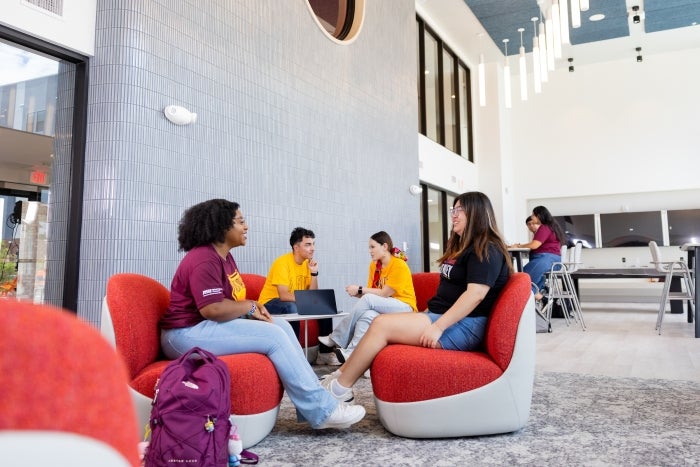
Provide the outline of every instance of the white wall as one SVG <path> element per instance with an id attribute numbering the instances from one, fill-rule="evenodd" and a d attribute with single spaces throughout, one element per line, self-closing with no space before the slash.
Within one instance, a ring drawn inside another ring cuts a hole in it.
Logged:
<path id="1" fill-rule="evenodd" d="M 514 179 L 513 183 L 515 195 L 519 201 L 516 218 L 524 218 L 535 204 L 547 205 L 554 214 L 572 214 L 690 208 L 700 208 L 700 184 L 693 174 L 698 154 L 697 135 L 697 104 L 700 100 L 700 87 L 696 84 L 700 66 L 700 48 L 660 55 L 645 55 L 643 63 L 637 63 L 631 53 L 629 60 L 576 67 L 574 74 L 564 69 L 558 70 L 542 92 L 524 103 L 514 98 L 511 114 Z M 527 238 L 523 224 L 517 235 Z"/>
<path id="2" fill-rule="evenodd" d="M 19 0 L 2 0 L 0 23 L 55 44 L 89 56 L 94 55 L 95 39 L 96 0 L 63 0 L 63 16 L 58 16 Z"/>

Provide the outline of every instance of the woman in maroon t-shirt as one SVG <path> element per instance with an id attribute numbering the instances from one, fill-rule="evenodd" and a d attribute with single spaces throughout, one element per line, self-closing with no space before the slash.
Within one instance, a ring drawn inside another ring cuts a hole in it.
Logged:
<path id="1" fill-rule="evenodd" d="M 566 234 L 545 206 L 538 206 L 533 209 L 532 215 L 538 219 L 541 224 L 534 234 L 534 238 L 529 243 L 523 244 L 516 244 L 515 247 L 530 248 L 529 260 L 522 270 L 529 274 L 533 283 L 533 292 L 537 301 L 543 297 L 539 290 L 544 289 L 545 281 L 545 274 L 551 270 L 552 264 L 557 262 L 561 262 L 561 245 L 566 243 Z"/>

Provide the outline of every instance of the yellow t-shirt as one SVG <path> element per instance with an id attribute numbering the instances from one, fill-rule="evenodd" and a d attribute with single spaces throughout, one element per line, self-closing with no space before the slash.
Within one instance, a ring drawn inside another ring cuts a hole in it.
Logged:
<path id="1" fill-rule="evenodd" d="M 392 297 L 401 301 L 409 305 L 415 312 L 417 309 L 416 298 L 410 269 L 405 261 L 399 258 L 392 256 L 389 264 L 381 269 L 379 280 L 380 284 L 379 288 L 383 288 L 384 284 L 390 287 L 396 292 Z M 372 284 L 376 267 L 376 261 L 370 263 L 367 287 L 373 288 Z"/>
<path id="2" fill-rule="evenodd" d="M 277 285 L 286 285 L 290 291 L 309 289 L 311 282 L 311 277 L 308 265 L 308 260 L 304 260 L 301 264 L 297 264 L 292 253 L 290 252 L 279 257 L 273 262 L 268 273 L 266 280 L 259 297 L 259 302 L 264 305 L 269 301 L 279 297 Z"/>

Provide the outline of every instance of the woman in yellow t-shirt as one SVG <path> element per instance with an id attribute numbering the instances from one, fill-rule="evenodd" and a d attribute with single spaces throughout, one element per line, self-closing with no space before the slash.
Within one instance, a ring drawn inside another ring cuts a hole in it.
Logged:
<path id="1" fill-rule="evenodd" d="M 369 252 L 372 259 L 369 268 L 369 274 L 366 287 L 354 284 L 346 286 L 346 292 L 351 296 L 360 298 L 349 315 L 344 317 L 330 335 L 319 337 L 319 341 L 330 347 L 338 347 L 336 354 L 341 362 L 348 357 L 367 330 L 373 319 L 380 314 L 389 313 L 417 311 L 416 306 L 416 299 L 410 270 L 407 264 L 405 255 L 398 248 L 394 248 L 392 240 L 388 233 L 381 231 L 371 236 L 369 242 Z"/>

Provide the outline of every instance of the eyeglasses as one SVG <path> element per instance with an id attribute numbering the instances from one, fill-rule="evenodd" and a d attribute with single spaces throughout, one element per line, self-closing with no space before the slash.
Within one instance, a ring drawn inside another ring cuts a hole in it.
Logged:
<path id="1" fill-rule="evenodd" d="M 460 212 L 465 212 L 464 208 L 460 206 L 456 207 L 454 207 L 449 209 L 449 212 L 451 216 L 458 216 Z"/>
<path id="2" fill-rule="evenodd" d="M 235 221 L 239 221 L 238 223 L 241 225 L 247 225 L 244 217 L 234 217 L 233 220 Z"/>

